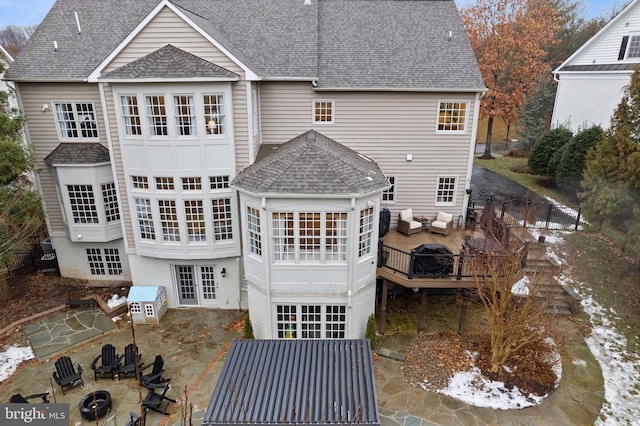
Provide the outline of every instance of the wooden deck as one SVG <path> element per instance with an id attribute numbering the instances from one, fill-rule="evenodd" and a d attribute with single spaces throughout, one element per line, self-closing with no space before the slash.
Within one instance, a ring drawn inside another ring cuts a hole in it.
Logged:
<path id="1" fill-rule="evenodd" d="M 377 267 L 377 277 L 408 288 L 474 288 L 478 285 L 471 271 L 464 271 L 460 261 L 460 255 L 465 236 L 478 237 L 483 237 L 482 231 L 471 231 L 463 229 L 455 229 L 447 236 L 435 234 L 425 231 L 409 236 L 399 233 L 396 229 L 392 229 L 382 238 L 385 252 L 385 265 Z M 410 254 L 411 250 L 423 244 L 441 244 L 447 247 L 453 255 L 453 266 L 450 274 L 440 274 L 428 277 L 411 276 L 410 269 Z"/>

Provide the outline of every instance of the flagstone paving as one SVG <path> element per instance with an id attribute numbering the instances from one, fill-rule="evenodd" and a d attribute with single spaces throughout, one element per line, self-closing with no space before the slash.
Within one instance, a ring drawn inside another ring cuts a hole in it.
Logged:
<path id="1" fill-rule="evenodd" d="M 135 340 L 145 363 L 151 363 L 158 353 L 165 359 L 166 377 L 172 378 L 168 396 L 179 401 L 169 407 L 170 416 L 152 412 L 148 414 L 146 425 L 181 425 L 183 406 L 192 411 L 192 424 L 200 425 L 221 370 L 230 341 L 242 335 L 241 330 L 228 328 L 229 324 L 242 319 L 244 312 L 201 309 L 172 309 L 167 312 L 158 325 L 134 325 L 122 321 L 114 329 L 85 341 L 79 341 L 88 329 L 99 329 L 107 323 L 97 316 L 64 312 L 62 316 L 52 314 L 33 324 L 31 335 L 42 350 L 49 342 L 56 350 L 53 356 L 28 361 L 8 380 L 0 384 L 0 401 L 8 401 L 13 393 L 32 394 L 49 390 L 51 402 L 69 403 L 69 424 L 74 426 L 96 424 L 80 418 L 78 403 L 82 397 L 95 390 L 108 390 L 113 398 L 113 409 L 106 417 L 106 425 L 125 425 L 131 412 L 140 413 L 140 398 L 147 394 L 133 378 L 99 379 L 95 382 L 90 365 L 104 343 L 112 343 L 121 354 L 125 345 Z M 474 407 L 449 397 L 409 386 L 404 378 L 403 363 L 404 352 L 413 336 L 401 335 L 386 336 L 378 356 L 373 359 L 378 404 L 382 425 L 422 426 L 445 425 L 592 425 L 599 412 L 604 394 L 602 376 L 597 362 L 591 355 L 577 326 L 569 320 L 560 320 L 566 335 L 563 354 L 563 376 L 559 388 L 538 406 L 520 410 L 505 411 Z M 84 368 L 84 387 L 76 386 L 63 394 L 51 379 L 54 362 L 61 353 L 67 355 Z M 61 352 L 59 338 L 68 346 Z M 51 330 L 51 337 L 45 338 L 46 330 Z"/>

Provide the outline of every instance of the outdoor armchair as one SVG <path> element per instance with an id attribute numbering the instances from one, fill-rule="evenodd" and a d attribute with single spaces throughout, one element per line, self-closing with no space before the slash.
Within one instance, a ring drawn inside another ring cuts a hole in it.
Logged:
<path id="1" fill-rule="evenodd" d="M 53 380 L 61 387 L 63 395 L 65 394 L 65 387 L 72 387 L 78 384 L 80 384 L 83 388 L 84 384 L 82 377 L 83 368 L 78 364 L 74 365 L 68 356 L 61 356 L 55 363 L 56 371 L 53 372 Z"/>
<path id="2" fill-rule="evenodd" d="M 120 380 L 123 376 L 136 375 L 136 352 L 137 348 L 131 343 L 125 346 L 123 363 L 120 367 L 118 376 Z M 142 355 L 138 352 L 137 356 L 138 362 L 138 371 L 142 372 L 143 368 L 142 359 Z"/>
<path id="3" fill-rule="evenodd" d="M 406 235 L 412 235 L 418 233 L 422 230 L 422 223 L 418 218 L 414 218 L 413 214 L 412 209 L 407 209 L 399 212 L 398 228 L 398 232 L 402 233 Z"/>
<path id="4" fill-rule="evenodd" d="M 140 381 L 142 385 L 148 388 L 152 385 L 164 383 L 170 381 L 162 376 L 165 372 L 163 359 L 161 355 L 157 355 L 153 363 L 145 365 L 141 368 L 144 370 L 153 365 L 153 368 L 151 372 L 147 374 L 141 375 Z"/>
<path id="5" fill-rule="evenodd" d="M 166 394 L 169 388 L 169 385 L 165 383 L 162 384 L 152 384 L 148 387 L 149 391 L 147 395 L 142 402 L 143 407 L 147 410 L 155 411 L 166 415 L 168 414 L 167 409 L 170 404 L 177 401 L 166 396 Z M 156 392 L 156 389 L 162 389 L 162 393 Z"/>
<path id="6" fill-rule="evenodd" d="M 91 364 L 91 368 L 94 372 L 94 380 L 100 377 L 110 376 L 113 381 L 115 375 L 119 368 L 122 356 L 117 354 L 114 346 L 110 344 L 102 345 L 101 354 L 97 356 Z M 98 361 L 100 361 L 101 365 L 98 365 Z"/>
<path id="7" fill-rule="evenodd" d="M 430 229 L 432 233 L 440 234 L 445 236 L 450 234 L 453 228 L 453 214 L 441 212 L 438 212 L 437 216 L 431 223 L 431 227 Z"/>

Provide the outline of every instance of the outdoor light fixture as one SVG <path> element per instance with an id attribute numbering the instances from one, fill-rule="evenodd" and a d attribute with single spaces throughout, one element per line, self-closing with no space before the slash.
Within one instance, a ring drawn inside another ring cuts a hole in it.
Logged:
<path id="1" fill-rule="evenodd" d="M 222 277 L 226 277 L 226 268 L 223 267 L 221 270 L 221 275 Z"/>

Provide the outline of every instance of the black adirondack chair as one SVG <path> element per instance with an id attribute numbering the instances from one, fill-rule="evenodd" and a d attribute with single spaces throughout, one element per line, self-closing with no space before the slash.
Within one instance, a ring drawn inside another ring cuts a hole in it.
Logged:
<path id="1" fill-rule="evenodd" d="M 140 426 L 141 424 L 141 416 L 134 412 L 130 412 L 130 420 L 124 425 L 127 426 Z M 144 415 L 147 413 L 145 412 L 142 414 Z"/>
<path id="2" fill-rule="evenodd" d="M 25 396 L 24 396 L 20 394 L 16 394 L 12 395 L 10 399 L 10 403 L 29 403 L 29 400 L 32 399 L 38 398 L 42 399 L 42 401 L 38 401 L 38 403 L 49 403 L 48 397 L 49 393 L 50 392 L 45 392 L 47 393 L 42 393 Z"/>
<path id="3" fill-rule="evenodd" d="M 120 380 L 123 376 L 136 375 L 136 365 L 134 345 L 131 343 L 126 345 L 124 351 L 123 365 L 120 366 L 118 376 Z M 143 368 L 142 359 L 142 354 L 138 353 L 138 368 L 141 373 Z"/>
<path id="4" fill-rule="evenodd" d="M 156 384 L 150 384 L 148 387 L 149 391 L 142 403 L 145 410 L 150 410 L 158 412 L 166 415 L 170 413 L 166 411 L 170 404 L 177 401 L 166 396 L 166 394 L 169 388 L 169 383 L 158 383 Z M 160 394 L 155 390 L 163 390 Z"/>
<path id="5" fill-rule="evenodd" d="M 114 346 L 110 344 L 102 345 L 101 354 L 97 356 L 91 364 L 91 368 L 94 372 L 94 381 L 99 377 L 106 377 L 110 376 L 113 381 L 115 375 L 118 371 L 122 357 L 123 356 L 117 354 Z M 101 365 L 98 365 L 98 361 L 100 361 Z"/>
<path id="6" fill-rule="evenodd" d="M 150 388 L 150 385 L 161 384 L 169 381 L 170 380 L 161 376 L 165 373 L 163 357 L 161 355 L 157 355 L 153 363 L 145 365 L 141 368 L 144 370 L 153 365 L 153 368 L 151 372 L 147 374 L 143 374 L 140 379 L 143 386 Z"/>
<path id="7" fill-rule="evenodd" d="M 83 368 L 78 364 L 74 365 L 68 356 L 61 356 L 55 363 L 56 371 L 53 372 L 53 378 L 57 384 L 61 386 L 61 387 L 64 396 L 65 392 L 65 387 L 72 387 L 79 384 L 83 387 L 84 383 L 82 377 Z"/>

